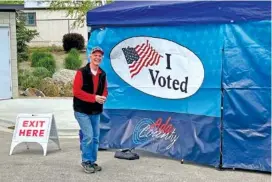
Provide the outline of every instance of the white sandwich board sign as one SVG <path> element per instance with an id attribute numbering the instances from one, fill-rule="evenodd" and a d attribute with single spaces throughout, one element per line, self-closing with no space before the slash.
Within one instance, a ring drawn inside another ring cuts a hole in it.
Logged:
<path id="1" fill-rule="evenodd" d="M 54 115 L 52 114 L 19 114 L 17 117 L 14 131 L 9 155 L 12 155 L 12 153 L 14 149 L 18 144 L 23 143 L 31 143 L 35 142 L 40 144 L 42 146 L 44 155 L 45 157 L 47 153 L 47 149 L 49 140 L 53 141 L 58 147 L 60 150 L 60 144 Z"/>

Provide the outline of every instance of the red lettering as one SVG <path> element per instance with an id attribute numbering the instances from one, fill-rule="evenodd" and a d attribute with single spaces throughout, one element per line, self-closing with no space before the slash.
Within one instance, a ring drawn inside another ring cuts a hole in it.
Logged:
<path id="1" fill-rule="evenodd" d="M 33 130 L 33 135 L 31 136 L 38 136 L 38 131 L 40 130 Z"/>
<path id="2" fill-rule="evenodd" d="M 22 130 L 22 128 L 19 132 L 19 136 L 27 136 L 40 137 L 44 137 L 44 134 L 45 130 L 30 130 L 32 129 L 26 130 Z"/>
<path id="3" fill-rule="evenodd" d="M 160 117 L 158 120 L 157 118 L 157 121 L 150 126 L 150 130 L 151 129 L 154 127 L 159 128 L 161 126 L 162 120 Z"/>
<path id="4" fill-rule="evenodd" d="M 33 130 L 27 130 L 26 136 L 31 136 L 31 131 Z"/>
<path id="5" fill-rule="evenodd" d="M 39 136 L 42 137 L 44 136 L 44 130 L 40 130 Z"/>
<path id="6" fill-rule="evenodd" d="M 168 125 L 166 129 L 165 130 L 166 135 L 167 134 L 172 132 L 174 128 L 173 127 L 171 123 L 169 126 Z"/>
<path id="7" fill-rule="evenodd" d="M 22 128 L 19 132 L 19 136 L 25 136 L 25 130 L 22 130 Z"/>
<path id="8" fill-rule="evenodd" d="M 43 127 L 43 124 L 46 122 L 44 121 L 40 121 L 40 127 Z"/>
<path id="9" fill-rule="evenodd" d="M 23 127 L 27 127 L 28 123 L 28 121 L 26 120 L 24 121 L 23 122 Z"/>
<path id="10" fill-rule="evenodd" d="M 166 133 L 166 129 L 168 125 L 169 121 L 170 123 L 171 117 L 169 117 L 166 123 L 162 125 L 161 124 L 160 130 L 161 130 L 165 133 Z"/>
<path id="11" fill-rule="evenodd" d="M 29 127 L 34 127 L 34 125 L 35 121 L 30 121 Z"/>

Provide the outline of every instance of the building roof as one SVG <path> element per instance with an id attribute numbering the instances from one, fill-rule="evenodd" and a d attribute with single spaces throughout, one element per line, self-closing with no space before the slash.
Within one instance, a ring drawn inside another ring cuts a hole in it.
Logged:
<path id="1" fill-rule="evenodd" d="M 87 25 L 90 26 L 138 26 L 167 25 L 199 24 L 222 23 L 233 23 L 251 21 L 270 20 L 271 12 L 271 1 L 196 1 L 189 0 L 191 1 L 116 1 L 107 5 L 88 11 L 87 16 Z"/>
<path id="2" fill-rule="evenodd" d="M 6 11 L 13 11 L 20 10 L 24 9 L 24 5 L 22 4 L 1 4 L 0 2 L 0 11 L 3 11 L 1 12 Z"/>

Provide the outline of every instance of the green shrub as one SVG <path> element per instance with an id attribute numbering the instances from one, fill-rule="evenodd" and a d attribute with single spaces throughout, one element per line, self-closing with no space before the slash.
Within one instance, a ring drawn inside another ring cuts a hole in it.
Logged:
<path id="1" fill-rule="evenodd" d="M 28 78 L 30 75 L 31 77 L 31 72 L 28 70 L 19 70 L 18 73 L 18 85 L 21 86 L 24 84 L 24 79 L 25 81 L 27 77 Z"/>
<path id="2" fill-rule="evenodd" d="M 68 54 L 71 55 L 75 56 L 79 58 L 80 58 L 80 54 L 78 50 L 74 48 L 72 48 L 69 52 Z"/>
<path id="3" fill-rule="evenodd" d="M 51 53 L 45 52 L 44 52 L 37 50 L 38 51 L 34 51 L 31 57 L 31 66 L 33 67 L 37 67 L 39 65 L 39 61 L 43 58 L 47 58 L 46 57 L 50 59 L 54 59 L 53 55 Z"/>
<path id="4" fill-rule="evenodd" d="M 18 77 L 19 87 L 23 89 L 32 88 L 38 88 L 40 83 L 40 79 L 39 78 L 34 76 L 30 71 L 26 70 L 19 70 Z"/>
<path id="5" fill-rule="evenodd" d="M 28 77 L 23 81 L 22 87 L 23 89 L 32 88 L 38 88 L 40 83 L 40 79 L 39 78 L 32 75 Z"/>
<path id="6" fill-rule="evenodd" d="M 52 72 L 48 71 L 45 67 L 36 67 L 33 72 L 33 76 L 35 76 L 41 79 L 48 77 L 52 77 Z"/>
<path id="7" fill-rule="evenodd" d="M 66 69 L 76 70 L 77 69 L 81 67 L 82 63 L 82 58 L 81 60 L 79 52 L 75 49 L 71 49 L 71 50 L 68 55 L 65 59 L 65 61 L 64 65 Z"/>
<path id="8" fill-rule="evenodd" d="M 17 57 L 18 61 L 17 59 L 18 62 L 23 62 L 28 60 L 29 59 L 29 55 L 27 51 L 23 52 L 19 52 L 17 53 Z"/>
<path id="9" fill-rule="evenodd" d="M 76 33 L 68 33 L 63 36 L 63 41 L 62 39 L 63 45 L 63 49 L 67 52 L 71 50 L 73 48 L 77 48 L 75 49 L 82 50 L 84 47 L 85 41 L 84 37 L 80 34 Z"/>
<path id="10" fill-rule="evenodd" d="M 56 70 L 56 60 L 52 57 L 44 57 L 40 59 L 37 64 L 36 67 L 42 67 L 46 68 L 52 75 Z"/>

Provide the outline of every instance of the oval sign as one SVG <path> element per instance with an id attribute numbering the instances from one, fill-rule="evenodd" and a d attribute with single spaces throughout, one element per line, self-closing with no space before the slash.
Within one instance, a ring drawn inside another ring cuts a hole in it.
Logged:
<path id="1" fill-rule="evenodd" d="M 174 42 L 165 39 L 149 37 L 132 37 L 117 44 L 112 50 L 110 54 L 111 64 L 114 70 L 122 79 L 133 87 L 147 94 L 161 98 L 174 99 L 186 98 L 197 92 L 203 82 L 204 76 L 204 69 L 200 59 L 192 52 L 188 49 Z"/>

